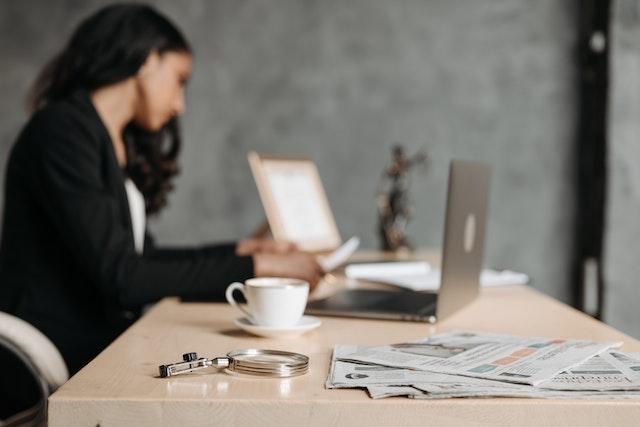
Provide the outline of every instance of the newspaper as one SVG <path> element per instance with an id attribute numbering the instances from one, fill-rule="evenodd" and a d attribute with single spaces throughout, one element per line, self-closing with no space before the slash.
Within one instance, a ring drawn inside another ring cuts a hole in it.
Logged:
<path id="1" fill-rule="evenodd" d="M 437 399 L 460 398 L 487 398 L 492 397 L 497 398 L 501 397 L 510 398 L 541 398 L 585 400 L 602 399 L 623 399 L 636 398 L 640 396 L 640 392 L 634 391 L 635 392 L 612 391 L 606 393 L 584 392 L 566 392 L 562 393 L 558 392 L 553 393 L 549 392 L 532 390 L 528 392 L 499 391 L 489 392 L 471 391 L 429 392 L 421 390 L 420 385 L 412 386 L 374 385 L 366 387 L 371 398 L 376 399 L 391 397 L 407 397 L 415 399 Z"/>
<path id="2" fill-rule="evenodd" d="M 342 359 L 346 361 L 359 362 L 392 367 L 427 371 L 532 385 L 537 385 L 611 348 L 620 346 L 622 342 L 603 342 L 515 336 L 463 331 L 457 331 L 440 334 L 417 342 L 396 344 L 385 346 L 364 348 Z"/>
<path id="3" fill-rule="evenodd" d="M 376 399 L 399 396 L 404 396 L 408 397 L 421 396 L 428 394 L 414 387 L 408 386 L 379 385 L 378 385 L 374 385 L 366 387 L 369 394 L 371 398 Z"/>
<path id="4" fill-rule="evenodd" d="M 594 391 L 615 390 L 640 390 L 640 361 L 636 355 L 623 353 L 615 351 L 608 351 L 562 373 L 551 379 L 540 384 L 540 388 L 559 390 L 590 390 Z"/>
<path id="5" fill-rule="evenodd" d="M 420 371 L 363 363 L 357 363 L 340 360 L 342 358 L 347 358 L 352 354 L 365 349 L 364 347 L 350 346 L 336 346 L 334 349 L 330 370 L 326 383 L 326 388 L 343 388 L 366 387 L 372 385 L 381 385 L 410 386 L 415 383 L 432 381 L 438 377 L 444 375 L 426 371 Z"/>
<path id="6" fill-rule="evenodd" d="M 396 368 L 372 364 L 345 361 L 340 359 L 349 359 L 351 355 L 363 351 L 367 347 L 347 346 L 335 346 L 333 354 L 329 373 L 326 383 L 326 388 L 349 388 L 366 387 L 374 385 L 410 386 L 421 383 L 438 384 L 461 384 L 467 386 L 492 386 L 496 384 L 506 387 L 518 388 L 518 384 L 505 383 L 489 380 L 419 370 Z"/>
<path id="7" fill-rule="evenodd" d="M 376 399 L 394 396 L 405 396 L 417 399 L 431 399 L 477 397 L 512 397 L 570 399 L 619 399 L 640 397 L 640 353 L 623 353 L 616 350 L 608 350 L 560 373 L 536 386 L 508 381 L 474 377 L 437 372 L 393 367 L 353 360 L 357 355 L 367 351 L 368 347 L 348 346 L 335 346 L 325 387 L 330 388 L 357 387 L 366 388 L 372 398 Z"/>
<path id="8" fill-rule="evenodd" d="M 340 361 L 339 357 L 347 357 L 352 353 L 360 349 L 354 346 L 337 346 L 334 351 L 329 375 L 326 384 L 326 388 L 343 388 L 366 387 L 372 398 L 378 398 L 396 396 L 418 395 L 428 392 L 431 398 L 460 397 L 472 396 L 477 397 L 498 396 L 521 397 L 554 397 L 561 394 L 547 390 L 536 390 L 531 386 L 519 384 L 469 377 L 414 370 L 394 368 L 384 366 Z"/>
<path id="9" fill-rule="evenodd" d="M 377 398 L 397 396 L 405 396 L 416 399 L 434 399 L 457 398 L 533 398 L 587 400 L 604 399 L 612 400 L 636 398 L 640 397 L 640 391 L 608 391 L 604 392 L 584 391 L 558 391 L 542 390 L 527 386 L 531 390 L 502 390 L 498 389 L 486 390 L 460 390 L 456 391 L 452 390 L 447 391 L 443 390 L 437 392 L 425 391 L 421 393 L 414 392 L 405 394 L 391 394 L 383 395 L 381 388 L 390 386 L 375 386 Z M 424 389 L 423 385 L 418 384 L 412 387 L 416 390 Z"/>

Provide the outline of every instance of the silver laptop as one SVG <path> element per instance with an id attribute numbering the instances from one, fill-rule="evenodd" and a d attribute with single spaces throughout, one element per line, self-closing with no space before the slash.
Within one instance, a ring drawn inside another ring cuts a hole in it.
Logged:
<path id="1" fill-rule="evenodd" d="M 482 270 L 491 166 L 477 162 L 453 160 L 450 167 L 443 245 L 441 286 L 438 294 L 429 292 L 375 290 L 371 289 L 351 289 L 342 291 L 327 298 L 311 302 L 307 305 L 306 314 L 417 321 L 434 323 L 449 316 L 474 300 L 479 293 L 479 277 Z"/>

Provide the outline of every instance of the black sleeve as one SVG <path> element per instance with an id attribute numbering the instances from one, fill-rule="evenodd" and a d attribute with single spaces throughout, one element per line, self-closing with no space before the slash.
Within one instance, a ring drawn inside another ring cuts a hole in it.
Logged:
<path id="1" fill-rule="evenodd" d="M 136 254 L 131 233 L 122 218 L 122 210 L 116 194 L 106 185 L 104 180 L 105 162 L 113 164 L 113 159 L 98 136 L 82 119 L 71 114 L 49 114 L 36 125 L 28 141 L 33 169 L 30 175 L 33 180 L 32 188 L 51 221 L 54 233 L 61 237 L 65 247 L 88 278 L 87 286 L 96 286 L 101 294 L 124 307 L 134 307 L 168 296 L 203 296 L 222 299 L 227 285 L 233 281 L 242 281 L 254 275 L 252 257 L 236 257 L 232 250 L 198 249 L 170 250 L 152 250 L 141 256 Z"/>
<path id="2" fill-rule="evenodd" d="M 145 230 L 145 238 L 144 253 L 148 255 L 152 254 L 156 257 L 183 257 L 188 256 L 195 251 L 205 252 L 211 256 L 227 257 L 228 256 L 235 256 L 237 242 L 229 242 L 202 246 L 198 248 L 186 247 L 157 246 L 155 239 L 149 232 L 148 230 Z"/>

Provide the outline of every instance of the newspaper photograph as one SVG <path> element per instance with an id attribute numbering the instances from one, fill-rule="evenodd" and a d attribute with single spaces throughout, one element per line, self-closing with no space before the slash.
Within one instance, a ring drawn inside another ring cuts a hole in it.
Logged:
<path id="1" fill-rule="evenodd" d="M 394 344 L 385 346 L 363 348 L 340 360 L 408 369 L 426 371 L 532 385 L 537 385 L 609 349 L 620 346 L 622 342 L 603 342 L 531 337 L 523 337 L 476 332 L 455 331 L 441 334 L 415 342 Z"/>

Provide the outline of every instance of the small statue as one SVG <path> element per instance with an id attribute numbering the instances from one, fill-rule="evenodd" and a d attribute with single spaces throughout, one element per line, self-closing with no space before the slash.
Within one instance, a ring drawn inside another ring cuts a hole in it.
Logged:
<path id="1" fill-rule="evenodd" d="M 378 189 L 377 199 L 379 218 L 379 231 L 382 243 L 382 249 L 388 251 L 409 250 L 413 249 L 405 234 L 406 227 L 411 217 L 411 210 L 408 193 L 409 185 L 409 171 L 413 166 L 426 164 L 428 156 L 420 150 L 409 159 L 401 145 L 397 144 L 392 147 L 393 162 L 384 170 Z"/>

